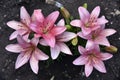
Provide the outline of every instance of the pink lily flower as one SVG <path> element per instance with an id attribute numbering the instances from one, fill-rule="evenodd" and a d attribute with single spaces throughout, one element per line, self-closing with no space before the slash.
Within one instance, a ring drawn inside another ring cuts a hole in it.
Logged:
<path id="1" fill-rule="evenodd" d="M 112 29 L 105 29 L 103 28 L 105 27 L 101 26 L 102 27 L 96 30 L 91 32 L 90 34 L 86 35 L 85 35 L 81 32 L 78 33 L 78 37 L 79 36 L 84 39 L 88 40 L 87 43 L 89 45 L 97 44 L 106 46 L 110 46 L 110 44 L 107 38 L 106 37 L 114 34 L 115 32 L 116 34 L 116 30 Z"/>
<path id="2" fill-rule="evenodd" d="M 38 72 L 39 67 L 38 64 L 39 60 L 47 60 L 49 57 L 43 52 L 39 49 L 38 50 L 37 45 L 39 41 L 39 39 L 33 38 L 31 41 L 27 42 L 24 40 L 23 39 L 19 34 L 17 38 L 18 44 L 11 44 L 5 47 L 7 48 L 4 48 L 8 51 L 16 53 L 20 53 L 18 57 L 17 56 L 17 60 L 15 64 L 15 69 L 17 69 L 22 66 L 29 61 L 30 61 L 30 65 L 33 72 L 37 74 Z"/>
<path id="3" fill-rule="evenodd" d="M 31 20 L 30 16 L 24 7 L 22 6 L 20 10 L 20 14 L 21 22 L 15 21 L 14 20 L 12 21 L 7 22 L 7 25 L 11 28 L 15 30 L 17 31 L 15 31 L 10 35 L 9 40 L 12 40 L 16 38 L 18 34 L 22 36 L 23 36 L 24 39 L 27 40 L 29 35 L 31 31 L 29 28 L 29 23 L 30 25 Z"/>
<path id="4" fill-rule="evenodd" d="M 100 13 L 100 7 L 98 6 L 96 7 L 95 7 L 91 13 L 91 15 L 87 10 L 87 9 L 83 7 L 79 7 L 78 9 L 80 17 L 80 20 L 77 19 L 72 21 L 71 22 L 70 24 L 77 27 L 80 27 L 84 35 L 87 35 L 93 31 L 101 27 L 101 25 L 102 25 L 108 22 L 103 15 L 101 18 L 98 18 L 98 17 Z"/>
<path id="5" fill-rule="evenodd" d="M 35 32 L 35 37 L 40 37 L 44 38 L 44 39 L 48 44 L 50 47 L 54 47 L 55 45 L 56 40 L 55 42 L 55 36 L 59 35 L 65 31 L 66 29 L 66 27 L 60 27 L 54 24 L 59 15 L 59 12 L 57 11 L 52 12 L 52 13 L 45 18 L 42 13 L 41 10 L 34 10 L 34 14 L 33 12 L 34 18 L 33 16 L 34 21 L 30 24 L 31 29 Z"/>
<path id="6" fill-rule="evenodd" d="M 86 45 L 86 48 L 84 48 L 81 46 L 78 47 L 79 53 L 80 51 L 81 56 L 74 60 L 73 63 L 75 65 L 85 65 L 85 73 L 87 78 L 92 72 L 93 71 L 93 67 L 97 70 L 103 73 L 106 73 L 106 69 L 104 64 L 103 61 L 103 60 L 107 60 L 111 58 L 112 58 L 113 55 L 112 54 L 100 52 L 99 46 L 97 45 L 93 45 L 92 47 L 88 45 Z"/>
<path id="7" fill-rule="evenodd" d="M 57 36 L 56 37 L 56 43 L 54 47 L 50 47 L 51 55 L 52 59 L 57 59 L 58 55 L 59 57 L 60 52 L 62 52 L 69 55 L 73 55 L 72 54 L 69 48 L 65 43 L 66 42 L 67 42 L 76 37 L 77 35 L 76 34 L 72 32 L 67 32 L 67 31 Z M 48 45 L 44 39 L 41 39 L 39 43 L 45 46 L 49 46 Z M 60 20 L 57 25 L 58 26 L 64 26 L 65 25 L 64 20 Z"/>

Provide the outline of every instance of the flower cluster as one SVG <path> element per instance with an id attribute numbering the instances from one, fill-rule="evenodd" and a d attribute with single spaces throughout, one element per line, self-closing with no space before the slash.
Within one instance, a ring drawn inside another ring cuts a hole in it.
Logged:
<path id="1" fill-rule="evenodd" d="M 58 19 L 59 13 L 58 11 L 53 12 L 45 18 L 43 14 L 41 9 L 34 10 L 34 11 L 31 18 L 30 16 L 24 7 L 21 7 L 20 14 L 21 20 L 20 22 L 16 21 L 10 21 L 6 24 L 10 27 L 16 30 L 16 31 L 11 34 L 9 39 L 12 40 L 16 38 L 17 38 L 18 44 L 11 44 L 7 46 L 6 45 L 6 50 L 16 53 L 20 53 L 17 59 L 15 66 L 16 69 L 20 67 L 26 63 L 30 60 L 30 65 L 33 72 L 37 74 L 38 72 L 38 60 L 47 60 L 49 58 L 48 55 L 47 55 L 37 47 L 38 45 L 39 44 L 50 47 L 51 55 L 52 59 L 56 59 L 58 56 L 60 52 L 60 51 L 66 54 L 71 55 L 73 55 L 72 54 L 69 48 L 65 43 L 77 36 L 75 33 L 66 31 L 65 23 L 63 19 L 62 19 L 57 23 L 59 24 L 55 24 L 57 17 Z M 31 33 L 34 33 L 34 37 L 31 39 L 29 39 L 29 37 Z"/>
<path id="2" fill-rule="evenodd" d="M 46 60 L 50 57 L 40 49 L 39 45 L 43 47 L 49 46 L 51 55 L 51 57 L 53 60 L 58 58 L 60 52 L 70 55 L 73 55 L 68 45 L 66 44 L 69 44 L 70 40 L 77 40 L 77 38 L 83 39 L 82 38 L 87 40 L 85 48 L 81 47 L 84 45 L 79 45 L 79 42 L 78 45 L 78 50 L 81 55 L 81 56 L 74 60 L 73 63 L 75 65 L 85 65 L 85 73 L 87 77 L 90 75 L 93 70 L 93 67 L 97 69 L 99 71 L 103 73 L 106 73 L 106 69 L 104 64 L 103 61 L 104 60 L 110 59 L 112 56 L 112 54 L 108 53 L 104 53 L 100 51 L 100 46 L 98 45 L 106 46 L 110 47 L 110 44 L 106 37 L 111 35 L 115 33 L 116 31 L 113 29 L 105 29 L 105 24 L 109 21 L 107 20 L 106 20 L 104 16 L 103 16 L 99 18 L 98 17 L 100 13 L 100 8 L 98 5 L 91 13 L 91 15 L 87 10 L 87 9 L 83 7 L 79 7 L 78 9 L 80 17 L 80 20 L 78 19 L 66 22 L 62 18 L 56 25 L 55 23 L 59 15 L 59 11 L 55 11 L 50 14 L 46 17 L 43 14 L 41 9 L 35 9 L 31 17 L 30 16 L 24 7 L 22 6 L 20 10 L 20 18 L 21 18 L 20 22 L 16 21 L 9 21 L 7 24 L 9 27 L 14 29 L 15 31 L 10 35 L 9 40 L 12 40 L 17 38 L 17 44 L 10 44 L 6 46 L 6 50 L 12 52 L 16 53 L 20 53 L 15 64 L 15 68 L 17 69 L 22 66 L 29 61 L 30 61 L 30 66 L 33 72 L 37 74 L 39 69 L 38 63 L 39 65 L 39 60 Z M 66 20 L 69 19 L 70 15 L 71 14 L 62 6 L 61 10 L 63 15 Z M 74 26 L 81 29 L 77 34 L 75 32 L 77 31 L 73 30 L 74 28 L 70 26 Z M 68 27 L 69 25 L 70 31 L 67 26 L 66 28 L 66 23 Z M 68 12 L 64 12 L 64 11 L 66 11 Z M 73 46 L 76 47 L 76 45 Z"/>
<path id="3" fill-rule="evenodd" d="M 100 13 L 100 7 L 98 6 L 96 7 L 95 7 L 91 13 L 91 14 L 86 10 L 87 9 L 83 7 L 79 7 L 78 9 L 80 17 L 80 20 L 76 19 L 76 20 L 71 21 L 71 25 L 78 27 L 82 28 L 81 29 L 81 31 L 77 33 L 78 36 L 82 38 L 87 40 L 86 47 L 86 48 L 81 47 L 83 46 L 78 46 L 78 49 L 81 55 L 82 56 L 78 57 L 74 62 L 73 60 L 73 64 L 78 65 L 85 65 L 85 73 L 87 77 L 90 75 L 93 70 L 93 66 L 95 68 L 99 71 L 103 73 L 106 73 L 106 71 L 104 63 L 103 64 L 102 60 L 106 60 L 111 58 L 112 56 L 111 54 L 107 53 L 100 52 L 100 50 L 99 45 L 110 46 L 110 44 L 106 37 L 111 35 L 115 33 L 116 31 L 113 29 L 104 29 L 105 27 L 105 23 L 109 22 L 105 19 L 105 17 L 103 16 L 99 18 L 98 17 Z"/>

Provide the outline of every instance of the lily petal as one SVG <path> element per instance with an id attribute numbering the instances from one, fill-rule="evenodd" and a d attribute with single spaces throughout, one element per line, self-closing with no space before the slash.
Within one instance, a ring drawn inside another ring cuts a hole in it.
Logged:
<path id="1" fill-rule="evenodd" d="M 38 72 L 39 66 L 38 65 L 38 61 L 34 56 L 33 54 L 30 59 L 30 65 L 32 70 L 36 75 Z"/>
<path id="2" fill-rule="evenodd" d="M 25 24 L 24 26 L 22 23 L 15 21 L 11 21 L 7 22 L 7 25 L 11 28 L 17 30 L 24 28 Z"/>
<path id="3" fill-rule="evenodd" d="M 73 64 L 76 65 L 83 65 L 87 63 L 88 58 L 85 56 L 81 56 L 79 57 L 73 61 Z"/>
<path id="4" fill-rule="evenodd" d="M 65 26 L 65 22 L 64 19 L 61 19 L 57 24 L 57 26 Z"/>
<path id="5" fill-rule="evenodd" d="M 86 77 L 90 77 L 89 76 L 92 72 L 93 71 L 93 67 L 90 63 L 89 61 L 85 66 L 85 71 Z"/>
<path id="6" fill-rule="evenodd" d="M 87 9 L 83 7 L 79 7 L 78 9 L 80 17 L 81 20 L 85 22 L 86 21 L 88 21 L 85 19 L 89 19 L 87 18 L 91 15 L 90 14 L 87 10 Z"/>
<path id="7" fill-rule="evenodd" d="M 97 63 L 96 62 L 93 66 L 99 71 L 103 73 L 106 73 L 106 69 L 104 63 L 102 61 L 98 60 Z"/>
<path id="8" fill-rule="evenodd" d="M 102 56 L 102 60 L 107 60 L 113 57 L 113 55 L 109 53 L 101 53 L 100 55 Z"/>
<path id="9" fill-rule="evenodd" d="M 44 35 L 43 36 L 43 37 L 47 43 L 50 47 L 54 47 L 55 45 L 55 37 L 51 34 L 46 34 Z"/>
<path id="10" fill-rule="evenodd" d="M 40 33 L 41 31 L 41 27 L 37 26 L 40 24 L 37 22 L 32 22 L 29 26 L 31 30 L 37 33 Z"/>
<path id="11" fill-rule="evenodd" d="M 49 25 L 50 28 L 53 26 L 55 22 L 59 15 L 59 12 L 57 11 L 52 12 L 50 15 L 49 14 L 45 20 L 45 25 Z"/>
<path id="12" fill-rule="evenodd" d="M 97 44 L 108 46 L 110 46 L 110 44 L 108 40 L 106 39 L 108 38 L 103 38 L 99 37 L 97 38 L 96 38 L 94 42 Z"/>
<path id="13" fill-rule="evenodd" d="M 102 25 L 106 23 L 108 23 L 108 19 L 107 21 L 103 15 L 102 17 L 97 19 L 97 25 Z"/>
<path id="14" fill-rule="evenodd" d="M 51 54 L 52 59 L 57 59 L 58 55 L 59 57 L 60 51 L 60 47 L 57 45 L 54 46 L 56 47 L 50 48 Z"/>
<path id="15" fill-rule="evenodd" d="M 32 21 L 37 21 L 42 23 L 44 20 L 44 15 L 42 14 L 42 10 L 41 9 L 38 9 L 34 10 L 34 12 L 32 16 Z"/>
<path id="16" fill-rule="evenodd" d="M 91 17 L 96 17 L 97 19 L 100 13 L 100 7 L 98 6 L 96 7 L 95 7 L 91 13 Z"/>
<path id="17" fill-rule="evenodd" d="M 27 51 L 29 52 L 24 52 L 20 53 L 18 57 L 17 56 L 17 60 L 15 64 L 15 69 L 17 69 L 27 63 L 30 57 L 30 55 L 31 51 Z"/>
<path id="18" fill-rule="evenodd" d="M 17 31 L 15 31 L 10 35 L 9 40 L 12 40 L 18 37 L 16 36 L 20 33 Z"/>
<path id="19" fill-rule="evenodd" d="M 44 46 L 48 46 L 47 42 L 43 39 L 41 39 L 40 38 L 39 43 Z"/>
<path id="20" fill-rule="evenodd" d="M 32 44 L 36 46 L 37 46 L 39 42 L 39 38 L 32 38 L 31 41 Z"/>
<path id="21" fill-rule="evenodd" d="M 37 48 L 36 47 L 34 54 L 36 58 L 36 59 L 41 60 L 47 60 L 49 58 L 48 55 L 47 55 L 39 49 Z"/>
<path id="22" fill-rule="evenodd" d="M 101 36 L 102 35 L 106 36 L 104 37 L 112 35 L 117 32 L 115 31 L 117 30 L 111 29 L 105 29 L 101 32 Z"/>
<path id="23" fill-rule="evenodd" d="M 88 40 L 86 44 L 86 49 L 89 50 L 94 48 L 94 46 L 92 46 L 96 44 L 91 40 Z"/>
<path id="24" fill-rule="evenodd" d="M 72 54 L 68 46 L 64 43 L 58 43 L 61 53 L 62 52 L 69 55 L 73 55 Z"/>
<path id="25" fill-rule="evenodd" d="M 41 36 L 41 34 L 34 34 L 35 39 L 36 38 L 40 38 Z"/>
<path id="26" fill-rule="evenodd" d="M 77 27 L 81 27 L 82 25 L 81 21 L 77 19 L 76 20 L 72 20 L 70 23 L 71 25 Z"/>
<path id="27" fill-rule="evenodd" d="M 78 51 L 79 49 L 80 54 L 84 54 L 86 51 L 86 49 L 81 46 L 78 46 Z"/>
<path id="28" fill-rule="evenodd" d="M 101 25 L 98 25 L 90 29 L 93 31 L 98 30 L 96 29 L 101 28 Z"/>
<path id="29" fill-rule="evenodd" d="M 65 32 L 60 35 L 59 35 L 56 37 L 58 41 L 65 42 L 66 42 L 76 37 L 78 35 L 74 34 L 76 33 L 68 32 L 67 31 Z"/>
<path id="30" fill-rule="evenodd" d="M 12 33 L 9 38 L 9 40 L 13 40 L 13 39 L 17 38 L 17 35 L 23 35 L 28 31 L 21 29 L 19 30 L 17 30 Z"/>
<path id="31" fill-rule="evenodd" d="M 17 38 L 17 40 L 20 46 L 24 47 L 22 48 L 26 48 L 30 46 L 32 46 L 24 40 L 23 40 L 22 36 L 18 35 Z"/>
<path id="32" fill-rule="evenodd" d="M 29 34 L 31 33 L 26 32 L 28 33 L 23 34 L 23 38 L 26 42 L 27 41 L 29 40 Z"/>
<path id="33" fill-rule="evenodd" d="M 59 27 L 61 26 L 57 26 L 53 27 L 53 29 L 51 31 L 52 34 L 57 35 L 61 34 L 62 33 L 66 30 L 66 27 L 61 27 L 63 26 Z"/>
<path id="34" fill-rule="evenodd" d="M 83 33 L 82 32 L 78 32 L 77 35 L 82 38 L 85 39 L 87 38 L 83 35 Z"/>
<path id="35" fill-rule="evenodd" d="M 5 48 L 6 50 L 12 52 L 19 53 L 24 50 L 23 49 L 19 44 L 9 44 L 11 45 L 7 45 Z"/>
<path id="36" fill-rule="evenodd" d="M 78 32 L 77 35 L 82 38 L 85 39 L 90 39 L 91 37 L 91 35 L 89 35 L 85 36 L 82 32 Z"/>
<path id="37" fill-rule="evenodd" d="M 20 16 L 23 23 L 27 24 L 28 27 L 30 23 L 30 18 L 31 20 L 30 16 L 24 6 L 22 6 L 20 10 Z"/>
<path id="38" fill-rule="evenodd" d="M 92 50 L 93 49 L 98 52 L 100 52 L 100 50 L 99 45 L 90 40 L 88 40 L 86 44 L 86 49 L 88 50 Z"/>
<path id="39" fill-rule="evenodd" d="M 91 33 L 91 29 L 89 28 L 82 27 L 82 31 L 85 36 Z"/>

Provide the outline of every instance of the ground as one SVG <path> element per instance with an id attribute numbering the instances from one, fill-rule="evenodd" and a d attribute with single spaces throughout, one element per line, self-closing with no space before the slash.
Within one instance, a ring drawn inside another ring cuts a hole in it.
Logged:
<path id="1" fill-rule="evenodd" d="M 70 12 L 75 18 L 78 18 L 79 15 L 78 14 L 77 8 L 85 3 L 88 3 L 88 10 L 90 11 L 95 7 L 99 5 L 101 8 L 101 15 L 105 15 L 109 22 L 106 26 L 106 28 L 112 28 L 118 31 L 117 32 L 117 33 L 109 38 L 110 43 L 115 46 L 118 47 L 118 52 L 113 54 L 114 56 L 113 58 L 107 61 L 105 61 L 105 64 L 107 69 L 107 73 L 105 74 L 103 74 L 99 72 L 94 69 L 93 73 L 87 78 L 85 77 L 84 72 L 84 66 L 74 66 L 72 63 L 72 62 L 77 56 L 76 57 L 68 56 L 63 56 L 63 59 L 59 61 L 57 60 L 53 61 L 55 62 L 51 64 L 47 67 L 45 63 L 46 62 L 40 62 L 39 65 L 40 66 L 39 73 L 36 75 L 34 74 L 30 68 L 29 63 L 24 65 L 24 66 L 17 70 L 15 70 L 15 62 L 18 54 L 11 53 L 6 51 L 5 48 L 5 46 L 11 43 L 15 43 L 16 42 L 15 40 L 11 41 L 8 40 L 9 35 L 14 31 L 6 25 L 6 21 L 7 22 L 11 20 L 19 20 L 19 14 L 20 8 L 21 6 L 25 6 L 29 13 L 32 14 L 33 10 L 36 9 L 40 8 L 42 9 L 44 14 L 47 15 L 53 11 L 57 10 L 59 9 L 54 6 L 50 5 L 44 3 L 44 0 L 0 0 L 0 80 L 120 80 L 120 49 L 119 51 L 120 45 L 120 4 L 120 0 L 56 0 L 62 3 Z M 53 78 L 55 79 L 50 79 Z"/>

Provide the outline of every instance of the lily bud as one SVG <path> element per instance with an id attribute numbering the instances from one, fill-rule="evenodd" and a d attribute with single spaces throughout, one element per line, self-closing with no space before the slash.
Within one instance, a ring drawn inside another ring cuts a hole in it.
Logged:
<path id="1" fill-rule="evenodd" d="M 45 0 L 45 3 L 53 5 L 59 8 L 60 8 L 64 6 L 60 3 L 54 0 Z"/>
<path id="2" fill-rule="evenodd" d="M 84 2 L 83 7 L 87 9 L 87 3 L 85 3 Z"/>
<path id="3" fill-rule="evenodd" d="M 55 4 L 55 1 L 53 0 L 46 0 L 44 1 L 48 4 Z"/>
<path id="4" fill-rule="evenodd" d="M 110 47 L 105 47 L 105 50 L 109 52 L 116 53 L 118 51 L 117 47 L 111 45 Z"/>
<path id="5" fill-rule="evenodd" d="M 68 10 L 66 8 L 62 7 L 61 6 L 60 11 L 61 13 L 65 19 L 69 19 L 70 18 L 70 14 Z"/>
<path id="6" fill-rule="evenodd" d="M 70 25 L 66 25 L 67 30 L 70 30 L 71 28 L 71 26 Z"/>
<path id="7" fill-rule="evenodd" d="M 78 42 L 78 38 L 76 36 L 74 39 L 73 38 L 71 42 L 73 46 L 76 46 Z"/>

